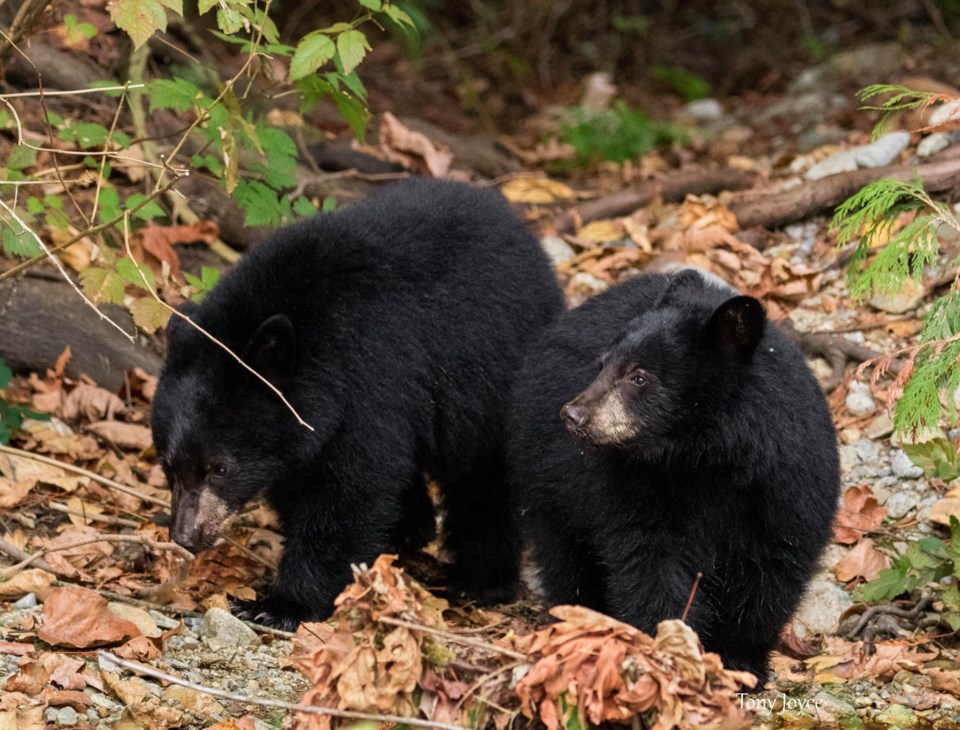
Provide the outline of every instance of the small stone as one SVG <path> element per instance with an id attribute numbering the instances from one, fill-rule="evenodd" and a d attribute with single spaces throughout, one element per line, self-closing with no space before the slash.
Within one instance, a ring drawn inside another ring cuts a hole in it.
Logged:
<path id="1" fill-rule="evenodd" d="M 148 613 L 150 617 L 158 627 L 164 630 L 174 629 L 178 626 L 180 622 L 167 615 L 155 610 L 150 610 Z"/>
<path id="2" fill-rule="evenodd" d="M 917 154 L 919 157 L 926 158 L 944 149 L 950 145 L 950 139 L 948 135 L 943 133 L 933 133 L 921 140 L 917 147 Z"/>
<path id="3" fill-rule="evenodd" d="M 693 101 L 687 104 L 684 111 L 695 120 L 700 123 L 707 123 L 717 121 L 723 118 L 724 112 L 722 105 L 718 100 L 711 98 L 706 98 Z"/>
<path id="4" fill-rule="evenodd" d="M 132 605 L 120 602 L 109 602 L 108 608 L 112 614 L 121 619 L 133 623 L 141 632 L 146 638 L 158 638 L 163 634 L 147 611 Z"/>
<path id="5" fill-rule="evenodd" d="M 894 432 L 894 422 L 888 413 L 882 411 L 867 427 L 864 432 L 867 438 L 874 440 L 887 437 Z"/>
<path id="6" fill-rule="evenodd" d="M 917 507 L 921 500 L 919 496 L 915 492 L 909 491 L 902 491 L 891 495 L 885 504 L 888 515 L 891 519 L 900 519 Z"/>
<path id="7" fill-rule="evenodd" d="M 893 314 L 902 314 L 912 310 L 921 304 L 927 293 L 924 287 L 911 278 L 905 280 L 900 290 L 894 293 L 878 292 L 870 299 L 870 304 L 875 308 Z"/>
<path id="8" fill-rule="evenodd" d="M 859 167 L 866 168 L 874 168 L 886 166 L 892 164 L 902 150 L 906 148 L 910 140 L 910 133 L 905 131 L 895 131 L 884 135 L 871 144 L 855 148 L 857 153 L 856 158 Z"/>
<path id="9" fill-rule="evenodd" d="M 203 641 L 212 651 L 217 652 L 228 650 L 235 651 L 242 647 L 256 646 L 259 642 L 259 638 L 256 633 L 227 610 L 215 607 L 208 610 L 203 617 L 200 629 L 200 635 Z"/>
<path id="10" fill-rule="evenodd" d="M 854 416 L 866 416 L 876 411 L 876 405 L 872 397 L 869 385 L 856 381 L 850 382 L 848 393 L 845 402 L 847 410 Z"/>
<path id="11" fill-rule="evenodd" d="M 928 123 L 930 127 L 935 127 L 948 122 L 953 122 L 960 121 L 960 100 L 951 100 L 937 107 L 930 115 Z"/>
<path id="12" fill-rule="evenodd" d="M 916 479 L 923 476 L 924 473 L 922 468 L 915 465 L 902 449 L 897 449 L 894 453 L 891 462 L 891 467 L 894 475 L 904 479 Z"/>
<path id="13" fill-rule="evenodd" d="M 853 427 L 849 427 L 840 431 L 839 436 L 840 439 L 843 444 L 852 444 L 858 441 L 863 437 L 863 433 L 860 429 Z"/>
<path id="14" fill-rule="evenodd" d="M 27 609 L 36 607 L 38 604 L 37 596 L 32 592 L 25 595 L 13 603 L 13 607 L 16 609 Z"/>
<path id="15" fill-rule="evenodd" d="M 889 705 L 876 715 L 875 720 L 880 723 L 885 727 L 896 728 L 900 730 L 906 730 L 919 726 L 920 721 L 916 714 L 913 710 L 902 705 L 893 704 Z"/>
<path id="16" fill-rule="evenodd" d="M 815 180 L 841 173 L 854 171 L 858 169 L 857 154 L 855 149 L 850 149 L 833 154 L 814 165 L 806 172 L 805 177 L 809 180 Z"/>
<path id="17" fill-rule="evenodd" d="M 860 457 L 854 445 L 843 444 L 839 448 L 841 472 L 846 472 L 850 471 L 860 463 Z"/>
<path id="18" fill-rule="evenodd" d="M 76 710 L 68 706 L 58 710 L 56 714 L 56 724 L 62 726 L 71 726 L 76 725 L 79 720 L 79 715 Z"/>
<path id="19" fill-rule="evenodd" d="M 97 707 L 100 707 L 110 712 L 121 710 L 122 706 L 102 693 L 94 692 L 89 695 L 92 703 Z"/>
<path id="20" fill-rule="evenodd" d="M 809 585 L 805 597 L 794 618 L 794 625 L 799 638 L 807 638 L 819 634 L 831 634 L 837 629 L 840 615 L 853 604 L 850 595 L 840 586 L 832 580 L 814 580 Z"/>
<path id="21" fill-rule="evenodd" d="M 575 251 L 567 242 L 560 238 L 555 236 L 546 236 L 540 240 L 541 247 L 547 255 L 555 267 L 560 265 L 571 259 L 575 256 Z"/>

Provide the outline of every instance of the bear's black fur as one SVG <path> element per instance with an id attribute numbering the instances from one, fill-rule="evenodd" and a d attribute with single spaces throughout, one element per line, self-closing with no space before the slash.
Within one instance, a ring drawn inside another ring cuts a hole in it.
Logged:
<path id="1" fill-rule="evenodd" d="M 350 577 L 350 564 L 368 561 L 407 542 L 422 543 L 434 532 L 432 506 L 425 489 L 424 473 L 440 483 L 445 514 L 445 547 L 453 559 L 448 589 L 489 603 L 511 598 L 517 583 L 520 541 L 506 485 L 504 443 L 510 388 L 527 346 L 562 311 L 562 297 L 545 254 L 502 197 L 493 192 L 451 182 L 406 181 L 342 211 L 318 216 L 283 229 L 246 256 L 198 306 L 185 309 L 195 322 L 224 343 L 277 387 L 315 431 L 300 426 L 278 396 L 187 323 L 175 318 L 169 328 L 168 354 L 153 406 L 153 435 L 174 496 L 173 538 L 193 550 L 212 545 L 225 520 L 261 491 L 280 518 L 286 545 L 274 589 L 265 600 L 238 606 L 238 614 L 288 629 L 304 618 L 324 618 Z"/>
<path id="2" fill-rule="evenodd" d="M 798 603 L 830 534 L 840 489 L 836 435 L 824 397 L 798 349 L 767 321 L 760 302 L 707 282 L 694 270 L 672 275 L 644 275 L 614 288 L 562 316 L 531 350 L 515 385 L 507 463 L 525 537 L 532 550 L 547 597 L 552 603 L 586 604 L 652 633 L 661 620 L 681 617 L 699 571 L 703 574 L 687 618 L 708 649 L 720 653 L 728 667 L 749 670 L 764 680 L 768 655 Z"/>

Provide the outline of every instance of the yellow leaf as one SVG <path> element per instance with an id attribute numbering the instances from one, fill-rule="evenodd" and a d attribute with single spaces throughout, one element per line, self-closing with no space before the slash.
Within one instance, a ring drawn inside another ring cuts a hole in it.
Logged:
<path id="1" fill-rule="evenodd" d="M 577 231 L 577 238 L 588 242 L 599 243 L 618 241 L 624 238 L 626 234 L 622 221 L 610 219 L 592 222 Z"/>
<path id="2" fill-rule="evenodd" d="M 535 203 L 546 204 L 560 201 L 573 200 L 576 196 L 575 192 L 568 186 L 545 177 L 533 176 L 520 176 L 512 179 L 502 186 L 500 193 L 510 201 L 516 203 Z"/>
<path id="3" fill-rule="evenodd" d="M 152 296 L 145 296 L 133 302 L 129 307 L 135 323 L 139 327 L 148 332 L 153 332 L 166 326 L 172 313 Z"/>

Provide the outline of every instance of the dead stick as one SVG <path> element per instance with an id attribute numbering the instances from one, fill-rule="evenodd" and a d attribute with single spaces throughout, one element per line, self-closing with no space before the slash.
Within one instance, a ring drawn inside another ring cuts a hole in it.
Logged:
<path id="1" fill-rule="evenodd" d="M 701 578 L 702 580 L 703 573 L 698 571 L 694 581 L 683 612 L 681 616 L 681 621 L 686 622 L 686 619 L 698 589 Z"/>
<path id="2" fill-rule="evenodd" d="M 669 201 L 680 201 L 689 194 L 713 194 L 726 190 L 737 190 L 752 186 L 759 177 L 755 172 L 726 168 L 713 169 L 687 169 L 670 172 L 657 179 L 646 181 L 631 189 L 585 203 L 554 218 L 553 225 L 558 234 L 572 231 L 575 227 L 598 219 L 629 214 L 659 197 Z"/>
<path id="3" fill-rule="evenodd" d="M 170 507 L 169 501 L 145 493 L 127 486 L 83 468 L 24 450 L 0 444 L 0 453 L 7 453 L 12 455 L 29 459 L 42 463 L 58 467 L 63 469 L 92 479 L 112 489 L 138 498 L 144 501 L 168 508 Z"/>
<path id="4" fill-rule="evenodd" d="M 381 617 L 376 620 L 382 623 L 406 628 L 442 637 L 454 642 L 484 650 L 502 654 L 520 661 L 524 661 L 528 658 L 523 654 L 497 645 L 458 635 L 454 633 L 391 617 Z"/>
<path id="5" fill-rule="evenodd" d="M 735 215 L 741 230 L 759 226 L 773 228 L 803 219 L 809 216 L 834 207 L 867 185 L 885 178 L 907 181 L 919 177 L 928 193 L 941 193 L 960 188 L 960 158 L 917 165 L 901 165 L 859 170 L 831 175 L 784 191 L 773 193 L 749 191 L 735 195 L 728 206 Z"/>
<path id="6" fill-rule="evenodd" d="M 417 718 L 361 712 L 309 705 L 294 704 L 275 699 L 244 695 L 193 683 L 143 664 L 122 659 L 108 652 L 102 650 L 97 652 L 99 658 L 134 672 L 215 697 L 232 701 L 266 707 L 271 707 L 304 714 L 323 715 L 348 719 L 430 728 L 437 728 L 441 730 L 462 730 L 465 726 L 456 725 Z"/>
<path id="7" fill-rule="evenodd" d="M 0 538 L 0 551 L 17 561 L 22 561 L 33 556 Z M 33 560 L 33 564 L 38 568 L 54 574 L 55 572 L 46 562 L 40 559 Z"/>

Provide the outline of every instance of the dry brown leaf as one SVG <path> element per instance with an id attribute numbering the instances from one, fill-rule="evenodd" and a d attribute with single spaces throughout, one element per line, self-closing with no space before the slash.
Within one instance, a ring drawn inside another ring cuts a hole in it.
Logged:
<path id="1" fill-rule="evenodd" d="M 100 437 L 121 448 L 142 451 L 152 446 L 152 435 L 150 429 L 144 426 L 116 421 L 100 421 L 89 424 L 88 429 Z"/>
<path id="2" fill-rule="evenodd" d="M 16 573 L 8 580 L 0 582 L 0 600 L 16 600 L 29 593 L 34 593 L 41 601 L 46 599 L 52 589 L 52 582 L 58 578 L 49 572 L 35 568 L 29 568 Z"/>
<path id="3" fill-rule="evenodd" d="M 50 676 L 50 671 L 40 660 L 31 658 L 22 658 L 19 663 L 19 668 L 16 673 L 7 678 L 3 686 L 7 692 L 21 692 L 29 696 L 35 696 L 40 693 L 49 680 Z"/>
<path id="4" fill-rule="evenodd" d="M 38 483 L 35 479 L 31 479 L 15 482 L 5 477 L 0 476 L 0 510 L 5 509 L 9 509 L 19 504 Z"/>
<path id="5" fill-rule="evenodd" d="M 843 494 L 841 507 L 838 512 L 834 526 L 834 541 L 840 544 L 855 544 L 864 534 L 878 530 L 887 513 L 886 509 L 878 503 L 869 485 L 864 484 L 848 488 Z"/>
<path id="6" fill-rule="evenodd" d="M 31 644 L 16 642 L 4 641 L 0 641 L 0 654 L 16 656 L 26 656 L 35 653 L 36 651 L 35 647 Z"/>
<path id="7" fill-rule="evenodd" d="M 37 633 L 40 638 L 52 645 L 82 648 L 112 644 L 141 634 L 135 624 L 118 618 L 109 610 L 107 600 L 94 591 L 76 586 L 65 586 L 53 589 L 44 603 L 43 610 L 44 623 Z"/>
<path id="8" fill-rule="evenodd" d="M 52 670 L 50 676 L 50 681 L 59 686 L 65 690 L 81 690 L 87 686 L 86 678 L 81 672 L 85 665 L 84 660 L 59 655 L 60 659 Z"/>
<path id="9" fill-rule="evenodd" d="M 627 236 L 626 231 L 624 226 L 621 221 L 614 219 L 600 220 L 592 222 L 583 227 L 578 229 L 576 235 L 578 239 L 591 243 L 603 243 L 622 240 Z"/>
<path id="10" fill-rule="evenodd" d="M 960 487 L 956 487 L 932 505 L 926 520 L 949 527 L 950 525 L 950 518 L 953 517 L 960 519 Z"/>
<path id="11" fill-rule="evenodd" d="M 45 559 L 50 567 L 63 577 L 74 579 L 90 580 L 91 578 L 85 571 L 93 566 L 96 562 L 113 553 L 113 547 L 105 542 L 94 542 L 73 547 L 65 547 L 99 535 L 95 529 L 88 527 L 70 527 L 54 538 L 33 537 L 31 544 L 37 548 L 65 548 L 46 554 Z"/>
<path id="12" fill-rule="evenodd" d="M 825 637 L 825 653 L 805 660 L 807 665 L 815 670 L 817 682 L 843 682 L 857 679 L 888 680 L 901 669 L 917 670 L 922 663 L 936 658 L 939 654 L 934 651 L 925 652 L 916 647 L 892 642 L 873 642 L 872 653 L 868 653 L 864 646 L 864 642 L 849 642 L 837 637 Z"/>
<path id="13" fill-rule="evenodd" d="M 851 581 L 859 577 L 869 581 L 877 577 L 880 571 L 890 566 L 890 561 L 888 557 L 875 549 L 873 539 L 866 538 L 861 541 L 834 566 L 834 571 L 837 578 L 843 582 Z"/>
<path id="14" fill-rule="evenodd" d="M 101 671 L 101 676 L 104 680 L 104 684 L 120 698 L 124 705 L 135 705 L 141 702 L 150 692 L 149 687 L 145 681 L 138 677 L 133 677 L 126 679 L 121 679 L 117 673 L 106 671 Z"/>
<path id="15" fill-rule="evenodd" d="M 209 244 L 216 240 L 219 234 L 219 227 L 215 221 L 199 221 L 193 224 L 187 225 L 167 226 L 149 225 L 137 232 L 143 250 L 159 262 L 168 264 L 172 275 L 177 278 L 180 273 L 180 263 L 178 254 L 172 247 L 176 244 L 205 243 Z"/>
<path id="16" fill-rule="evenodd" d="M 103 388 L 85 383 L 80 383 L 69 393 L 63 401 L 61 417 L 67 420 L 73 420 L 81 417 L 88 421 L 96 421 L 104 419 L 111 420 L 125 411 L 124 402 L 115 394 Z"/>
<path id="17" fill-rule="evenodd" d="M 409 129 L 401 123 L 389 112 L 385 112 L 381 118 L 379 129 L 380 149 L 386 159 L 403 165 L 407 168 L 438 178 L 445 176 L 449 170 L 453 159 L 452 154 L 439 148 L 423 134 Z"/>
<path id="18" fill-rule="evenodd" d="M 568 201 L 576 198 L 576 193 L 567 185 L 543 176 L 531 175 L 521 175 L 512 178 L 503 185 L 500 189 L 501 194 L 509 201 L 515 203 L 538 204 L 549 204 L 562 201 Z"/>

